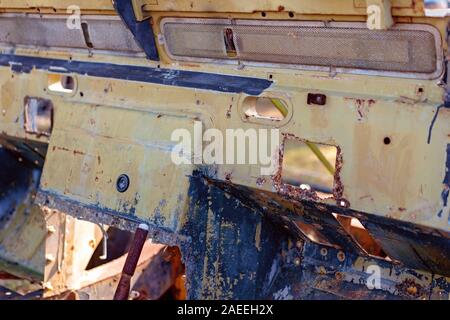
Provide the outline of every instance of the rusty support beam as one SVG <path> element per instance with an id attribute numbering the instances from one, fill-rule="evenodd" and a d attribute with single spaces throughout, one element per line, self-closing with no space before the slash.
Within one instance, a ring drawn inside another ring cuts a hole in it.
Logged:
<path id="1" fill-rule="evenodd" d="M 139 258 L 141 254 L 143 247 L 148 235 L 148 226 L 145 224 L 140 224 L 138 227 L 134 236 L 133 242 L 124 265 L 124 267 L 114 296 L 114 300 L 127 300 L 129 295 L 131 279 L 135 272 Z"/>

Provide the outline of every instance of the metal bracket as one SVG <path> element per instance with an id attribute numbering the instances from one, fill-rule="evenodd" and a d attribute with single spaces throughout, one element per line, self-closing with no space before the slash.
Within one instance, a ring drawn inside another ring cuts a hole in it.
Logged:
<path id="1" fill-rule="evenodd" d="M 143 8 L 145 5 L 144 1 L 142 0 L 131 0 L 131 1 L 136 19 L 138 21 L 142 21 L 146 19 L 144 16 L 143 12 Z"/>
<path id="2" fill-rule="evenodd" d="M 159 61 L 159 58 L 152 26 L 150 20 L 142 20 L 142 11 L 140 8 L 139 2 L 128 0 L 114 0 L 114 8 L 121 18 L 127 27 L 132 33 L 138 45 L 143 49 L 148 59 L 152 60 Z M 139 7 L 139 11 L 135 9 Z"/>
<path id="3" fill-rule="evenodd" d="M 102 224 L 98 223 L 96 223 L 100 228 L 101 231 L 103 235 L 103 252 L 101 256 L 98 258 L 101 260 L 106 260 L 108 255 L 107 256 L 108 248 L 107 250 L 108 240 L 108 236 L 107 232 L 104 228 Z"/>

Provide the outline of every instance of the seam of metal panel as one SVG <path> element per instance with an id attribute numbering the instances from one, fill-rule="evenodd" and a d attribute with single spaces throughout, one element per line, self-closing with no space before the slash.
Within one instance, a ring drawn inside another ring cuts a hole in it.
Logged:
<path id="1" fill-rule="evenodd" d="M 38 205 L 45 208 L 48 206 L 53 210 L 57 210 L 71 215 L 78 219 L 89 221 L 95 220 L 96 222 L 116 227 L 133 232 L 136 226 L 142 223 L 149 225 L 149 237 L 156 241 L 160 241 L 167 244 L 177 245 L 190 242 L 190 237 L 175 233 L 172 231 L 160 226 L 156 226 L 138 217 L 124 214 L 105 208 L 98 207 L 79 202 L 53 192 L 39 189 L 36 195 L 35 202 Z"/>

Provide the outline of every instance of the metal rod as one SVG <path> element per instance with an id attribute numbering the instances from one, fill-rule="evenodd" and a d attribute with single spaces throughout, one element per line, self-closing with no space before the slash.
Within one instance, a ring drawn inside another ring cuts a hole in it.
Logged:
<path id="1" fill-rule="evenodd" d="M 117 288 L 114 296 L 114 300 L 127 300 L 129 296 L 130 290 L 131 279 L 135 272 L 143 247 L 148 235 L 148 226 L 145 224 L 140 224 L 137 229 L 135 233 L 132 245 L 127 256 Z"/>
<path id="2" fill-rule="evenodd" d="M 104 228 L 100 223 L 97 223 L 103 235 L 103 250 L 102 255 L 98 258 L 101 260 L 106 260 L 108 255 L 107 256 L 108 248 L 108 236 L 107 232 Z"/>
<path id="3" fill-rule="evenodd" d="M 335 169 L 322 152 L 317 146 L 317 145 L 308 141 L 305 141 L 305 143 L 316 156 L 319 160 L 325 167 L 329 172 L 332 175 L 336 174 L 335 173 Z"/>
<path id="4" fill-rule="evenodd" d="M 335 169 L 317 146 L 317 145 L 311 142 L 307 141 L 305 141 L 305 143 L 316 156 L 318 159 L 330 173 L 332 175 L 336 174 L 335 173 Z M 285 117 L 288 115 L 288 111 L 286 108 L 279 99 L 271 98 L 271 101 L 274 106 L 278 109 L 281 114 Z"/>

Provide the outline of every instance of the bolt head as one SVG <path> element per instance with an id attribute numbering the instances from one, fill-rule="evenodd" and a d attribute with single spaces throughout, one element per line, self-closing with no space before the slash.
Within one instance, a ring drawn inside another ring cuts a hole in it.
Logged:
<path id="1" fill-rule="evenodd" d="M 118 192 L 123 193 L 128 190 L 130 182 L 130 181 L 129 177 L 125 174 L 123 174 L 119 176 L 116 183 L 116 187 Z"/>

